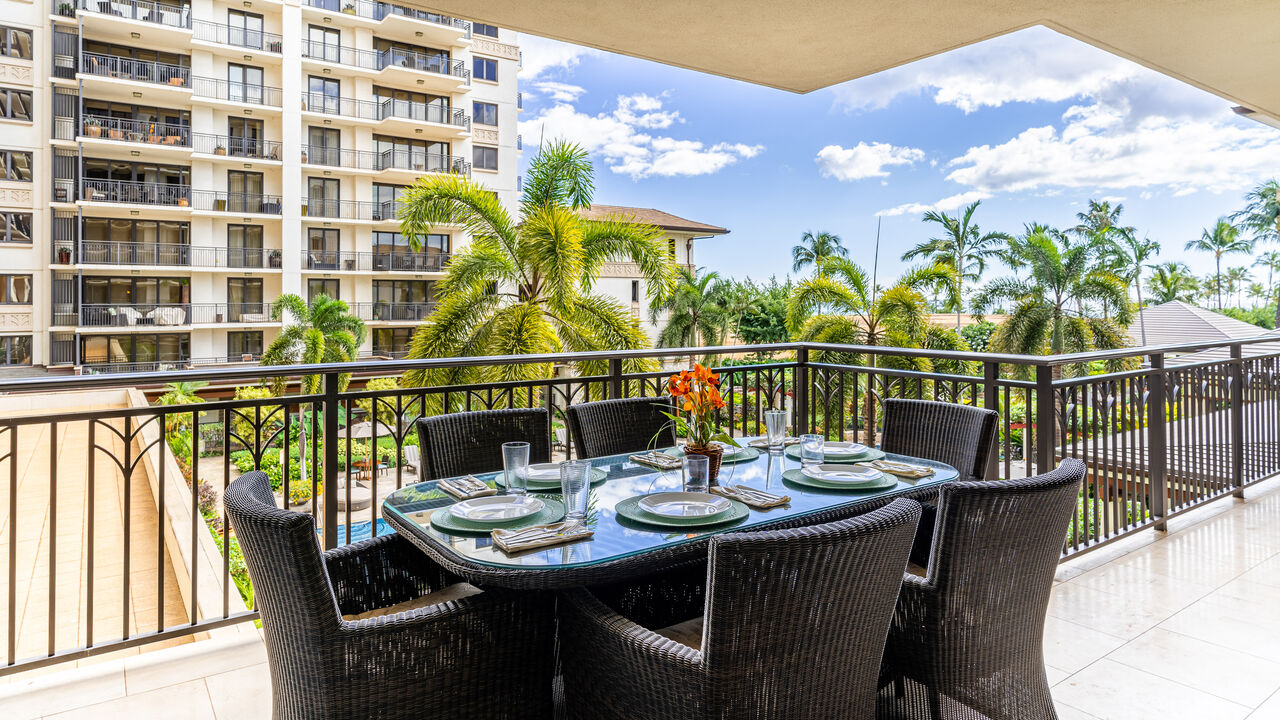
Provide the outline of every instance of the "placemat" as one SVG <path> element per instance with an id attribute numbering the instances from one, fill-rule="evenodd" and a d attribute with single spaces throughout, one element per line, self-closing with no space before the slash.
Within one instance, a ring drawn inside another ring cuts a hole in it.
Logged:
<path id="1" fill-rule="evenodd" d="M 749 510 L 746 505 L 738 501 L 729 499 L 731 507 L 728 511 L 714 516 L 704 517 L 676 518 L 657 515 L 643 509 L 637 504 L 645 496 L 641 495 L 625 499 L 614 506 L 617 514 L 633 521 L 647 525 L 666 528 L 711 527 L 730 523 L 747 517 Z"/>
<path id="2" fill-rule="evenodd" d="M 897 485 L 898 481 L 896 476 L 885 474 L 878 482 L 856 485 L 826 481 L 804 475 L 801 469 L 793 468 L 784 472 L 782 476 L 784 480 L 800 485 L 827 490 L 838 490 L 850 492 L 865 492 L 891 488 Z"/>
<path id="3" fill-rule="evenodd" d="M 560 501 L 544 497 L 539 497 L 544 504 L 543 509 L 529 516 L 516 520 L 499 523 L 479 523 L 455 517 L 450 512 L 451 506 L 442 507 L 431 514 L 430 523 L 435 529 L 452 534 L 460 533 L 489 534 L 494 528 L 517 529 L 532 525 L 556 522 L 565 517 L 565 507 Z"/>

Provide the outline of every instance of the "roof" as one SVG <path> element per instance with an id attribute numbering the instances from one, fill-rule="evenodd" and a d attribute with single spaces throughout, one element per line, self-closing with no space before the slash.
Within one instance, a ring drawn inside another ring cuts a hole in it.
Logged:
<path id="1" fill-rule="evenodd" d="M 1136 346 L 1148 346 L 1169 345 L 1256 337 L 1266 332 L 1263 328 L 1181 301 L 1173 301 L 1164 304 L 1146 307 L 1135 316 L 1128 329 L 1132 344 Z"/>
<path id="2" fill-rule="evenodd" d="M 637 222 L 650 224 L 662 229 L 671 231 L 695 233 L 701 235 L 722 235 L 730 232 L 725 228 L 689 220 L 652 208 L 640 208 L 623 206 L 592 204 L 589 209 L 579 210 L 579 214 L 586 219 L 603 220 L 611 216 L 624 215 L 632 215 Z"/>

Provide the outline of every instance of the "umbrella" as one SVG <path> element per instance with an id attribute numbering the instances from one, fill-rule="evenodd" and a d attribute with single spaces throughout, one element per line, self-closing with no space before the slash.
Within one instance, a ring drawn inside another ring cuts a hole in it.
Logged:
<path id="1" fill-rule="evenodd" d="M 354 439 L 359 438 L 371 438 L 374 432 L 373 423 L 367 421 L 351 425 L 350 432 L 350 437 Z M 393 435 L 393 431 L 385 425 L 379 422 L 377 425 L 377 435 L 380 437 L 389 437 Z"/>

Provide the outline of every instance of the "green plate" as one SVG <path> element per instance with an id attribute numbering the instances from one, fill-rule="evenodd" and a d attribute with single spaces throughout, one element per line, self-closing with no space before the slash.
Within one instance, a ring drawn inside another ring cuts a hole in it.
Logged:
<path id="1" fill-rule="evenodd" d="M 733 464 L 752 461 L 760 456 L 760 451 L 754 447 L 744 446 L 732 455 L 725 455 L 722 459 L 722 465 Z M 686 455 L 681 447 L 667 449 L 662 451 L 665 454 L 678 458 L 682 458 Z"/>
<path id="2" fill-rule="evenodd" d="M 827 490 L 838 490 L 850 492 L 863 492 L 879 490 L 896 487 L 898 480 L 895 476 L 885 473 L 881 480 L 875 483 L 856 485 L 821 480 L 804 475 L 801 469 L 793 468 L 782 473 L 784 480 L 800 485 Z"/>
<path id="3" fill-rule="evenodd" d="M 466 520 L 453 516 L 450 511 L 452 506 L 445 506 L 431 514 L 430 523 L 435 529 L 451 534 L 468 533 L 488 534 L 493 528 L 516 529 L 532 525 L 556 522 L 565 517 L 565 507 L 560 501 L 544 497 L 539 497 L 545 506 L 538 512 L 521 519 L 499 523 L 480 523 Z"/>
<path id="4" fill-rule="evenodd" d="M 622 517 L 645 525 L 670 528 L 681 528 L 693 526 L 717 526 L 735 522 L 747 517 L 749 510 L 746 505 L 738 501 L 730 499 L 731 510 L 713 516 L 684 518 L 668 517 L 654 514 L 642 509 L 638 504 L 644 495 L 624 499 L 615 506 L 616 513 Z"/>
<path id="5" fill-rule="evenodd" d="M 838 454 L 824 453 L 824 462 L 835 463 L 867 462 L 885 458 L 885 454 L 882 450 L 871 448 L 867 452 L 859 454 Z M 798 460 L 802 458 L 801 446 L 798 444 L 785 447 L 784 452 L 787 456 Z"/>
<path id="6" fill-rule="evenodd" d="M 560 481 L 558 479 L 554 481 L 538 480 L 529 480 L 527 484 L 527 489 L 532 492 L 555 492 L 559 493 L 561 489 Z M 592 468 L 590 484 L 595 485 L 601 483 L 607 478 L 607 472 L 599 468 Z M 505 473 L 499 473 L 492 481 L 496 487 L 505 488 Z"/>

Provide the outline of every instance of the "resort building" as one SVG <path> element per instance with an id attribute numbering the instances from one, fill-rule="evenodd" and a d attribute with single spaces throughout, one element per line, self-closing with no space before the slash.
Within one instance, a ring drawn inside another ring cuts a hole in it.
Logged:
<path id="1" fill-rule="evenodd" d="M 322 293 L 344 300 L 371 328 L 364 354 L 394 357 L 404 352 L 412 330 L 431 309 L 434 287 L 450 254 L 469 241 L 459 230 L 434 233 L 420 252 L 412 252 L 398 230 L 393 207 L 403 188 L 430 172 L 468 174 L 515 208 L 521 143 L 517 132 L 519 51 L 514 32 L 402 5 L 366 0 L 211 0 L 156 2 L 137 0 L 2 0 L 6 26 L 0 29 L 4 179 L 0 183 L 5 297 L 0 312 L 0 362 L 84 372 L 159 370 L 254 360 L 281 329 L 269 314 L 270 303 L 285 292 L 310 298 Z"/>

